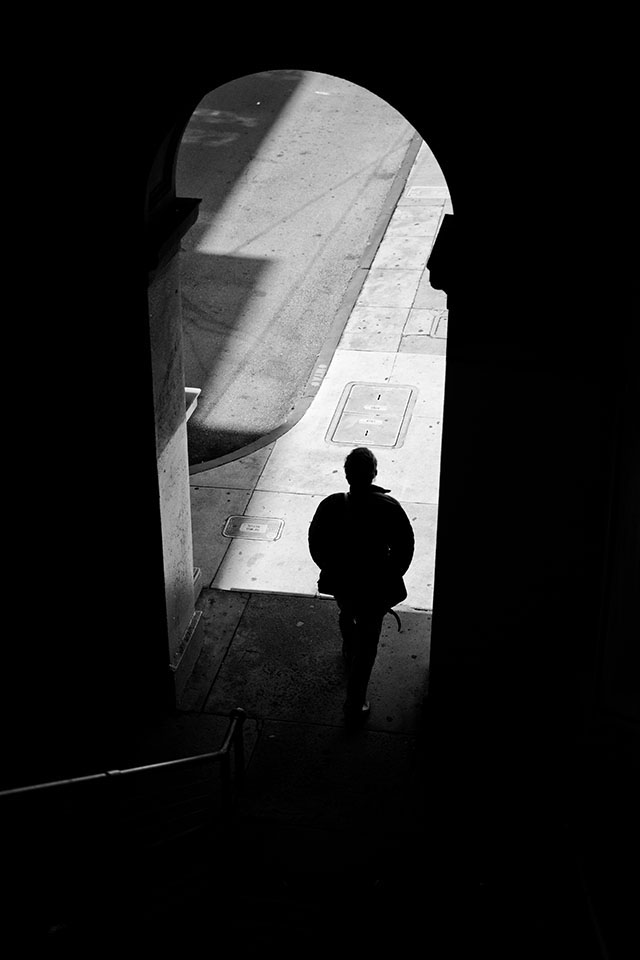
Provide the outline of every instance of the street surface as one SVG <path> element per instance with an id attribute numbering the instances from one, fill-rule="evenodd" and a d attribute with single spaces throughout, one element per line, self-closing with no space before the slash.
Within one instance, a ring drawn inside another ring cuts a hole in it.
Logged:
<path id="1" fill-rule="evenodd" d="M 185 132 L 177 163 L 178 196 L 202 198 L 198 222 L 184 239 L 181 270 L 186 385 L 203 391 L 188 424 L 190 463 L 202 463 L 240 449 L 282 425 L 301 396 L 415 132 L 412 126 L 391 106 L 368 91 L 341 79 L 311 72 L 273 71 L 242 78 L 209 93 L 198 106 Z"/>
<path id="2" fill-rule="evenodd" d="M 432 609 L 448 318 L 446 293 L 431 286 L 427 264 L 443 216 L 453 213 L 447 185 L 426 143 L 422 144 L 355 300 L 319 385 L 300 419 L 295 417 L 274 439 L 256 444 L 256 449 L 225 462 L 202 463 L 191 467 L 191 509 L 195 566 L 201 571 L 202 581 L 216 590 L 218 595 L 263 593 L 320 599 L 317 588 L 318 571 L 308 552 L 308 527 L 322 497 L 346 488 L 343 466 L 349 447 L 362 444 L 372 447 L 378 460 L 378 482 L 402 503 L 413 526 L 416 543 L 414 559 L 405 578 L 408 595 L 403 608 L 425 613 Z M 354 402 L 354 386 L 365 393 L 375 388 L 376 414 Z M 389 396 L 400 393 L 412 397 L 397 422 Z"/>

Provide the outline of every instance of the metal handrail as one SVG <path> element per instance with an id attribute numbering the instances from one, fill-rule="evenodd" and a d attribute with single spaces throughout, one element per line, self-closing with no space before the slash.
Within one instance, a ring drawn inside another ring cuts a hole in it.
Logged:
<path id="1" fill-rule="evenodd" d="M 5 872 L 12 880 L 3 906 L 19 934 L 40 942 L 43 938 L 105 927 L 126 929 L 130 918 L 158 903 L 168 903 L 187 875 L 205 875 L 211 845 L 226 835 L 227 820 L 232 814 L 232 804 L 244 779 L 244 710 L 238 707 L 229 713 L 230 721 L 220 749 L 168 761 L 18 787 L 0 792 L 0 808 L 4 814 L 2 842 Z M 221 766 L 219 780 L 210 765 Z M 232 784 L 232 752 L 236 777 Z"/>
<path id="2" fill-rule="evenodd" d="M 222 745 L 218 750 L 192 756 L 119 770 L 115 769 L 96 774 L 64 779 L 14 788 L 0 792 L 0 798 L 14 796 L 34 794 L 39 791 L 48 791 L 76 786 L 81 784 L 117 782 L 120 778 L 138 777 L 142 778 L 159 771 L 177 769 L 194 766 L 207 761 L 221 763 L 222 776 L 223 803 L 226 810 L 230 808 L 232 795 L 230 754 L 233 747 L 235 780 L 239 788 L 243 785 L 245 769 L 243 726 L 246 719 L 246 712 L 238 706 L 230 712 L 230 723 Z"/>

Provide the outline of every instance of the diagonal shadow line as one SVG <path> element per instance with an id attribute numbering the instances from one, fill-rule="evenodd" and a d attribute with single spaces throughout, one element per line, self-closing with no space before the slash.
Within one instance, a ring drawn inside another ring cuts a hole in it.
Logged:
<path id="1" fill-rule="evenodd" d="M 281 299 L 267 328 L 268 329 L 277 322 L 279 313 L 288 304 L 308 275 L 315 264 L 322 255 L 343 223 L 353 205 L 358 199 L 367 189 L 367 184 L 364 183 L 354 198 L 352 203 L 325 237 L 312 257 L 307 263 L 307 267 L 303 273 L 299 275 Z M 394 153 L 397 148 L 398 144 L 402 142 L 402 138 L 399 138 L 396 145 L 387 152 L 383 157 L 378 159 L 367 166 L 370 167 Z M 359 171 L 342 182 L 339 186 L 347 182 L 363 171 Z M 299 211 L 295 211 L 278 222 L 282 222 Z M 358 261 L 354 263 L 354 274 L 358 267 L 360 260 L 358 257 Z M 302 210 L 315 200 L 304 204 L 298 209 Z M 237 248 L 234 253 L 243 248 L 242 246 Z M 317 198 L 318 199 L 327 194 L 326 193 Z M 367 167 L 361 168 L 366 171 Z M 260 236 L 259 233 L 256 238 Z"/>
<path id="2" fill-rule="evenodd" d="M 281 299 L 275 311 L 269 327 L 276 323 L 280 312 L 290 301 L 315 264 L 322 255 L 343 223 L 354 203 L 366 192 L 367 186 L 365 182 L 357 193 L 349 207 L 334 225 L 330 232 L 326 235 L 313 256 L 308 262 L 305 271 L 299 275 Z M 402 142 L 403 138 L 398 138 L 395 145 L 384 155 L 354 173 L 331 189 L 336 189 L 357 177 L 362 171 L 374 166 L 394 153 Z M 275 224 L 284 222 L 299 212 L 326 195 L 326 191 L 302 205 L 296 210 L 284 217 Z M 269 231 L 265 230 L 244 243 L 226 253 L 225 256 L 236 254 L 243 248 Z M 354 270 L 358 268 L 356 263 Z"/>
<path id="3" fill-rule="evenodd" d="M 321 193 L 310 199 L 269 226 L 238 246 L 227 251 L 228 254 L 234 254 L 240 251 L 245 247 L 267 234 L 276 226 L 285 222 L 328 195 L 329 191 L 338 189 L 347 184 L 369 169 L 374 167 L 391 156 L 399 149 L 405 137 L 399 137 L 393 146 L 384 154 Z M 363 187 L 358 196 L 362 193 Z"/>
<path id="4" fill-rule="evenodd" d="M 310 268 L 319 256 L 320 257 L 324 248 L 330 242 L 334 232 L 340 227 L 343 217 L 334 227 L 332 231 L 328 234 L 320 248 L 309 263 Z M 281 300 L 278 310 L 282 310 L 291 299 L 300 281 L 298 280 L 296 284 L 293 285 Z M 286 417 L 284 423 L 285 426 L 292 426 L 294 422 L 297 422 L 298 417 L 291 420 L 290 417 Z M 283 426 L 281 426 L 274 432 L 277 434 L 283 431 Z M 395 151 L 396 148 L 394 147 L 384 156 L 387 156 Z M 361 189 L 360 193 L 366 190 L 367 186 L 366 183 Z M 278 313 L 277 310 L 272 322 L 276 322 Z M 300 415 L 304 412 L 301 407 L 298 411 Z M 238 455 L 236 451 L 232 458 L 235 459 Z M 417 135 L 418 136 L 417 132 L 414 132 L 414 142 Z M 211 462 L 211 455 L 206 459 Z M 220 458 L 214 457 L 214 461 Z M 344 216 L 348 215 L 346 210 Z M 199 460 L 198 465 L 203 461 Z M 306 276 L 307 270 L 303 276 Z M 353 179 L 351 177 L 346 179 Z M 356 273 L 358 269 L 356 266 Z M 354 278 L 350 282 L 351 284 Z M 376 163 L 379 162 L 377 159 Z M 303 207 L 307 205 L 306 203 Z M 372 166 L 373 164 L 368 165 Z"/>

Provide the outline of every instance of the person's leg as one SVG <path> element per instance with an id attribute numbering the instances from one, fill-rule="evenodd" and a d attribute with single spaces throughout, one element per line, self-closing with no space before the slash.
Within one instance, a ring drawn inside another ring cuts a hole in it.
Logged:
<path id="1" fill-rule="evenodd" d="M 339 626 L 342 639 L 342 655 L 348 663 L 352 656 L 357 639 L 357 628 L 353 608 L 342 598 L 336 598 L 339 608 Z"/>
<path id="2" fill-rule="evenodd" d="M 360 712 L 366 704 L 367 689 L 373 667 L 377 654 L 378 645 L 384 613 L 379 611 L 362 611 L 355 614 L 356 626 L 353 645 L 353 654 L 350 661 L 347 685 L 347 697 L 346 710 Z"/>

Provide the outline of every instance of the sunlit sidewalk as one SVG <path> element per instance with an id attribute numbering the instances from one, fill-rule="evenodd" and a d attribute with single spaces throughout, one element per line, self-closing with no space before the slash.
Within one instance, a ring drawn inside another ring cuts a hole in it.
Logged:
<path id="1" fill-rule="evenodd" d="M 405 578 L 408 592 L 404 607 L 428 611 L 432 606 L 447 326 L 446 296 L 430 286 L 426 265 L 444 212 L 452 212 L 446 184 L 429 148 L 423 143 L 336 349 L 311 404 L 303 417 L 275 441 L 245 457 L 194 474 L 191 479 L 194 564 L 202 571 L 202 584 L 226 591 L 317 597 L 317 570 L 307 551 L 308 526 L 319 501 L 331 492 L 347 488 L 342 467 L 347 451 L 356 445 L 371 446 L 378 459 L 378 482 L 402 503 L 410 518 L 416 535 L 415 558 Z"/>

